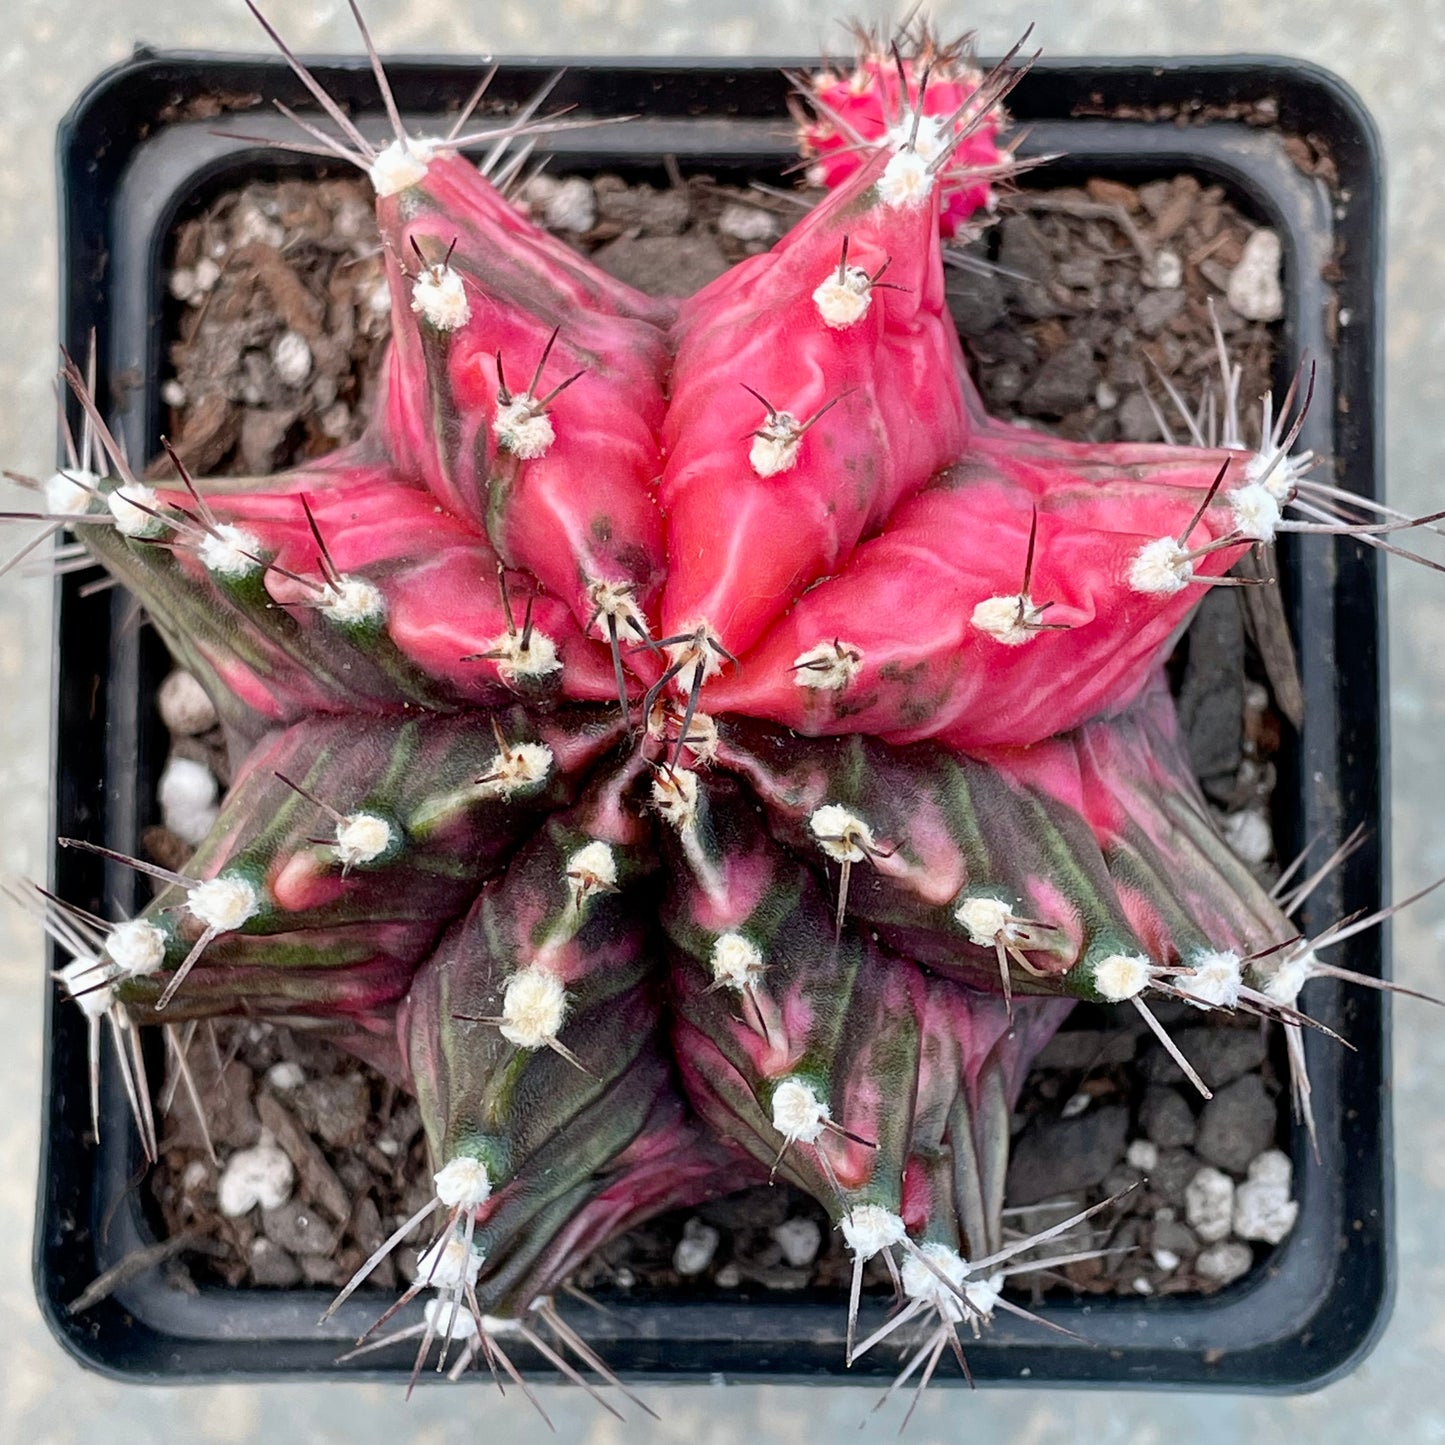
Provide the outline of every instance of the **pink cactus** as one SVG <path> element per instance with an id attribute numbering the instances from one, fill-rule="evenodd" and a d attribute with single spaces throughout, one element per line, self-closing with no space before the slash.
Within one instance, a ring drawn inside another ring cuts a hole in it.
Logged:
<path id="1" fill-rule="evenodd" d="M 457 1336 L 512 1371 L 496 1335 L 540 1315 L 583 1368 L 601 1368 L 547 1301 L 585 1252 L 651 1213 L 778 1172 L 818 1198 L 854 1257 L 849 1354 L 867 1260 L 889 1264 L 905 1305 L 858 1353 L 909 1321 L 932 1323 L 914 1363 L 930 1374 L 960 1322 L 986 1323 L 1030 1241 L 1005 1242 L 1001 1223 L 1010 1116 L 1029 1064 L 1076 998 L 1133 1007 L 1168 1042 L 1147 1001 L 1158 995 L 1300 1022 L 1298 988 L 1323 967 L 1215 834 L 1181 751 L 1158 667 L 1201 593 L 1280 526 L 1306 465 L 1277 427 L 1258 453 L 1230 447 L 1083 447 L 1001 425 L 983 414 L 945 304 L 941 238 L 988 205 L 1006 162 L 998 105 L 1016 72 L 976 76 L 964 49 L 918 31 L 895 65 L 871 39 L 852 74 L 818 79 L 804 140 L 829 191 L 779 243 L 675 307 L 638 295 L 526 220 L 450 143 L 398 136 L 380 149 L 329 110 L 377 190 L 394 324 L 384 404 L 362 443 L 299 471 L 241 483 L 141 484 L 89 403 L 82 478 L 60 474 L 62 516 L 145 605 L 177 657 L 213 695 L 242 766 L 212 832 L 183 874 L 136 861 L 167 886 L 137 921 L 46 911 L 80 973 L 65 976 L 93 1025 L 228 1014 L 316 1019 L 416 1094 L 432 1157 L 427 1272 L 409 1293 L 440 1291 L 405 1337 Z M 137 1101 L 138 1049 L 124 1066 Z"/>
<path id="2" fill-rule="evenodd" d="M 944 195 L 939 218 L 943 235 L 953 237 L 980 212 L 992 212 L 996 201 L 995 185 L 1009 174 L 1011 156 L 1000 138 L 1007 121 L 983 74 L 973 63 L 971 35 L 945 45 L 919 20 L 898 51 L 879 32 L 856 28 L 857 49 L 851 72 L 829 66 L 810 78 L 807 96 L 810 112 L 799 116 L 799 138 L 803 156 L 814 158 L 808 179 L 831 190 L 847 182 L 863 163 L 864 143 L 882 143 L 916 133 L 920 155 L 929 160 L 950 135 L 956 137 L 954 152 L 941 170 Z"/>

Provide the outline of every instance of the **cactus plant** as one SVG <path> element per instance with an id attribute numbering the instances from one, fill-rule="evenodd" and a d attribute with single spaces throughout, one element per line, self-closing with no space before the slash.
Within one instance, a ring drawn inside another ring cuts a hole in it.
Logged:
<path id="1" fill-rule="evenodd" d="M 64 374 L 85 415 L 71 461 L 40 488 L 46 525 L 68 527 L 141 601 L 175 656 L 211 693 L 240 768 L 212 831 L 183 872 L 123 858 L 164 885 L 139 917 L 112 921 L 32 898 L 72 959 L 59 980 L 91 1020 L 93 1052 L 110 1025 L 148 1152 L 156 1146 L 136 1028 L 234 1014 L 310 1022 L 403 1081 L 421 1108 L 433 1169 L 430 1197 L 387 1246 L 414 1232 L 426 1249 L 413 1296 L 433 1290 L 423 1318 L 398 1333 L 516 1374 L 502 1339 L 515 1332 L 578 1380 L 606 1368 L 548 1301 L 586 1251 L 648 1215 L 779 1173 L 818 1198 L 854 1255 L 849 1357 L 915 1321 L 931 1321 L 903 1371 L 929 1379 L 947 1346 L 1007 1308 L 1003 1281 L 1066 1227 L 1018 1240 L 1002 1229 L 1009 1115 L 1029 1063 L 1077 999 L 1136 1009 L 1208 1094 L 1150 1009 L 1158 997 L 1310 1027 L 1298 998 L 1330 937 L 1308 942 L 1217 838 L 1182 750 L 1160 665 L 1197 599 L 1286 528 L 1348 529 L 1370 541 L 1411 519 L 1358 524 L 1294 449 L 1304 397 L 1246 446 L 1226 364 L 1224 430 L 1181 445 L 1081 446 L 994 422 L 974 390 L 944 298 L 942 248 L 1010 172 L 999 106 L 1020 70 L 974 73 L 964 51 L 916 28 L 888 55 L 868 36 L 854 72 L 809 80 L 803 143 L 827 192 L 781 241 L 676 305 L 639 295 L 536 227 L 465 156 L 465 122 L 445 141 L 407 135 L 371 52 L 396 133 L 378 147 L 294 64 L 337 130 L 307 135 L 371 177 L 392 300 L 385 396 L 361 442 L 306 467 L 240 483 L 139 477 L 111 436 L 79 366 Z M 884 1331 L 853 1341 L 863 1264 L 882 1258 L 906 1303 Z M 503 141 L 537 121 L 482 132 Z"/>

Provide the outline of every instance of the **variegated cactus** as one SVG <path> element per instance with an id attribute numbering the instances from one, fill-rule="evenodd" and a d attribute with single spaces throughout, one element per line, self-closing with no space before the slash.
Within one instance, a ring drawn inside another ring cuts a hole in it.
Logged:
<path id="1" fill-rule="evenodd" d="M 638 295 L 529 222 L 463 153 L 470 136 L 370 143 L 307 77 L 347 153 L 373 180 L 393 307 L 385 396 L 363 441 L 307 468 L 253 481 L 143 483 L 128 468 L 74 367 L 67 376 L 89 410 L 78 456 L 43 488 L 45 519 L 69 527 L 142 602 L 176 657 L 211 693 L 241 766 L 214 828 L 182 875 L 137 862 L 166 885 L 140 917 L 114 923 L 52 910 L 49 923 L 75 957 L 62 978 L 94 1024 L 115 1022 L 141 1119 L 149 1117 L 134 1028 L 226 1014 L 317 1020 L 416 1094 L 435 1168 L 431 1200 L 409 1223 L 427 1247 L 415 1293 L 436 1292 L 410 1336 L 451 1338 L 510 1369 L 500 1337 L 542 1313 L 584 1367 L 601 1365 L 546 1301 L 585 1252 L 648 1215 L 780 1173 L 821 1201 L 855 1257 L 848 1350 L 864 1262 L 884 1258 L 907 1304 L 885 1331 L 931 1320 L 913 1363 L 935 1363 L 960 1323 L 986 1324 L 1025 1246 L 1001 1230 L 1010 1115 L 1029 1062 L 1078 998 L 1149 1011 L 1155 996 L 1281 1018 L 1297 1036 L 1299 987 L 1324 965 L 1216 836 L 1183 754 L 1159 665 L 1194 604 L 1247 550 L 1272 539 L 1304 487 L 1313 521 L 1335 496 L 1292 451 L 1297 429 L 1266 419 L 1262 450 L 1245 448 L 1234 413 L 1218 445 L 1080 446 L 992 421 L 974 391 L 945 302 L 941 240 L 984 206 L 1007 169 L 998 105 L 1018 72 L 974 73 L 963 50 L 915 32 L 911 51 L 866 47 L 854 71 L 808 82 L 804 145 L 828 191 L 782 240 L 677 305 Z"/>

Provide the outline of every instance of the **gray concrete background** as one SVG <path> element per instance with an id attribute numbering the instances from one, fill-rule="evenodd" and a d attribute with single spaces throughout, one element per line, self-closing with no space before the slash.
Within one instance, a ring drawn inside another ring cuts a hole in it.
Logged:
<path id="1" fill-rule="evenodd" d="M 1389 168 L 1388 487 L 1394 503 L 1418 512 L 1445 507 L 1445 104 L 1437 74 L 1445 43 L 1445 0 L 1178 0 L 1166 5 L 1137 0 L 982 0 L 970 8 L 950 1 L 930 7 L 944 31 L 976 27 L 985 51 L 1001 51 L 1031 19 L 1049 54 L 1277 52 L 1304 56 L 1335 70 L 1359 90 L 1381 126 Z M 165 1389 L 120 1386 L 79 1371 L 48 1339 L 31 1296 L 29 1254 L 39 1102 L 41 963 L 37 934 L 0 911 L 0 1442 L 272 1441 L 424 1442 L 532 1440 L 545 1432 L 523 1404 L 480 1390 L 425 1390 L 409 1405 L 383 1386 L 282 1385 Z M 1395 1077 L 1401 1290 L 1384 1343 L 1352 1377 L 1310 1397 L 1271 1399 L 1016 1391 L 930 1391 L 906 1437 L 919 1445 L 971 1436 L 1023 1445 L 1184 1445 L 1309 1439 L 1317 1445 L 1445 1442 L 1445 1267 L 1438 1228 L 1445 1222 L 1445 1043 L 1440 1015 L 1421 1005 L 1397 1010 Z M 0 19 L 0 466 L 43 474 L 53 462 L 49 391 L 56 339 L 53 128 L 84 82 L 142 39 L 158 46 L 263 49 L 239 0 L 4 0 Z M 798 54 L 839 43 L 833 3 L 814 0 L 370 0 L 366 7 L 382 49 L 609 54 Z M 1441 748 L 1445 738 L 1445 578 L 1399 564 L 1389 570 L 1396 897 L 1445 873 Z M 650 1392 L 665 1420 L 617 1424 L 564 1391 L 544 1391 L 563 1441 L 757 1442 L 892 1438 L 893 1422 L 860 1434 L 855 1426 L 873 1398 L 860 1389 L 693 1388 Z M 43 877 L 50 665 L 49 585 L 10 577 L 0 585 L 0 865 Z M 1404 983 L 1444 992 L 1445 899 L 1430 898 L 1396 926 L 1396 974 Z M 359 48 L 343 0 L 270 0 L 267 10 L 298 50 L 342 52 Z M 860 8 L 864 17 L 894 13 L 874 2 Z"/>

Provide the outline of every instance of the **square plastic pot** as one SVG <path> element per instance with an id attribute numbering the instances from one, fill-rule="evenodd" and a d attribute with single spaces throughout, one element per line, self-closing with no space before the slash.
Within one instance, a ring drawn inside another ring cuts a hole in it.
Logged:
<path id="1" fill-rule="evenodd" d="M 1317 364 L 1316 395 L 1301 442 L 1327 457 L 1345 486 L 1378 497 L 1381 179 L 1375 131 L 1356 98 L 1331 75 L 1268 58 L 1197 61 L 1073 61 L 1039 65 L 1010 100 L 1033 152 L 1066 155 L 1030 183 L 1108 176 L 1131 182 L 1190 171 L 1282 236 L 1287 294 L 1280 381 L 1307 355 Z M 1350 1369 L 1376 1339 L 1391 1295 L 1391 1174 L 1387 1019 L 1377 994 L 1314 983 L 1310 1006 L 1357 1051 L 1306 1036 L 1323 1157 L 1295 1131 L 1299 1224 L 1264 1266 L 1214 1297 L 1051 1299 L 1042 1313 L 1094 1342 L 1088 1347 L 1003 1316 L 968 1355 L 978 1382 L 1292 1391 L 1321 1384 Z M 289 135 L 267 104 L 216 119 L 215 109 L 256 97 L 305 104 L 304 93 L 278 60 L 140 52 L 89 88 L 61 127 L 63 339 L 79 355 L 93 327 L 111 390 L 100 398 L 134 457 L 148 455 L 159 424 L 165 248 L 176 219 L 223 189 L 317 163 L 218 135 L 217 129 Z M 52 996 L 47 1026 L 45 1111 L 35 1262 L 35 1285 L 49 1325 L 68 1352 L 98 1371 L 135 1380 L 296 1376 L 399 1377 L 410 1365 L 405 1350 L 367 1357 L 363 1368 L 339 1368 L 333 1360 L 377 1312 L 363 1295 L 320 1330 L 321 1292 L 170 1288 L 159 1269 L 143 1273 L 83 1314 L 66 1310 L 94 1276 L 156 1239 L 118 1078 L 106 1076 L 103 1140 L 90 1141 L 83 1020 Z M 1386 864 L 1382 594 L 1372 554 L 1355 545 L 1294 537 L 1283 550 L 1280 579 L 1299 650 L 1309 718 L 1283 754 L 1276 808 L 1281 856 L 1316 837 L 1326 850 L 1363 822 L 1370 839 L 1311 903 L 1307 928 L 1382 898 Z M 84 598 L 73 577 L 60 582 L 54 795 L 55 831 L 134 852 L 152 804 L 166 745 L 152 702 L 166 659 L 119 591 Z M 571 65 L 552 98 L 583 113 L 646 118 L 549 138 L 554 173 L 611 171 L 661 180 L 664 156 L 729 181 L 776 177 L 792 158 L 786 84 L 775 64 L 633 62 Z M 622 1294 L 572 1318 L 612 1366 L 629 1378 L 867 1381 L 897 1368 L 890 1351 L 876 1351 L 843 1376 L 843 1303 L 835 1296 L 738 1291 L 706 1295 Z M 481 73 L 475 64 L 411 59 L 388 66 L 404 114 L 422 130 L 462 102 Z M 134 878 L 75 851 L 56 852 L 52 884 L 63 897 L 96 908 L 136 903 Z M 373 82 L 361 60 L 319 65 L 318 78 L 366 124 L 384 124 Z M 521 100 L 555 62 L 505 64 L 491 94 Z M 1384 970 L 1388 937 L 1375 932 L 1352 941 L 1348 966 L 1373 974 Z M 1322 155 L 1334 166 L 1307 173 L 1299 158 Z"/>

